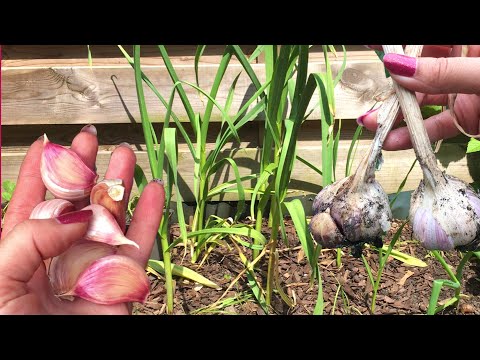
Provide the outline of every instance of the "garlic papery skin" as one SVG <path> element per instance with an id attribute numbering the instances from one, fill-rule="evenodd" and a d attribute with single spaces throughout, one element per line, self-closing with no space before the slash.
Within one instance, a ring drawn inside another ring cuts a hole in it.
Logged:
<path id="1" fill-rule="evenodd" d="M 44 134 L 44 145 L 41 160 L 41 177 L 47 189 L 57 198 L 74 201 L 88 198 L 91 190 L 97 181 L 98 175 L 88 167 L 74 151 L 57 144 L 50 142 L 46 134 Z"/>
<path id="2" fill-rule="evenodd" d="M 79 277 L 74 287 L 66 295 L 76 296 L 98 304 L 110 305 L 127 302 L 139 302 L 144 303 L 148 296 L 150 289 L 150 283 L 145 271 L 136 261 L 129 257 L 121 255 L 110 255 L 97 260 L 85 269 Z"/>
<path id="3" fill-rule="evenodd" d="M 438 182 L 433 190 L 429 183 L 422 180 L 419 186 L 412 195 L 409 218 L 412 224 L 414 237 L 427 249 L 434 250 L 450 251 L 455 249 L 465 251 L 474 250 L 478 248 L 480 240 L 480 199 L 470 187 L 461 180 L 443 173 L 444 182 Z"/>
<path id="4" fill-rule="evenodd" d="M 117 248 L 104 243 L 89 241 L 82 241 L 74 244 L 65 252 L 58 256 L 53 258 L 50 264 L 48 273 L 54 294 L 60 297 L 72 300 L 71 295 L 64 295 L 76 286 L 75 285 L 81 273 L 87 269 L 93 262 L 103 257 L 116 254 Z"/>
<path id="5" fill-rule="evenodd" d="M 69 212 L 75 211 L 75 207 L 70 201 L 61 199 L 52 199 L 50 200 L 44 201 L 38 204 L 32 211 L 29 218 L 32 219 L 48 219 L 56 217 Z"/>
<path id="6" fill-rule="evenodd" d="M 348 245 L 345 240 L 345 237 L 342 235 L 333 219 L 332 219 L 328 209 L 327 212 L 323 212 L 315 214 L 310 221 L 309 227 L 312 234 L 315 240 L 324 248 L 336 248 Z"/>
<path id="7" fill-rule="evenodd" d="M 106 208 L 114 216 L 122 231 L 124 231 L 126 227 L 126 203 L 124 199 L 125 190 L 122 179 L 105 179 L 95 185 L 92 189 L 90 195 L 90 203 L 100 205 Z"/>
<path id="8" fill-rule="evenodd" d="M 131 240 L 125 237 L 117 222 L 112 214 L 107 209 L 100 205 L 96 204 L 91 204 L 82 210 L 93 210 L 93 215 L 91 219 L 86 233 L 84 236 L 84 240 L 103 242 L 110 245 L 131 245 L 137 248 L 139 248 L 138 244 Z"/>

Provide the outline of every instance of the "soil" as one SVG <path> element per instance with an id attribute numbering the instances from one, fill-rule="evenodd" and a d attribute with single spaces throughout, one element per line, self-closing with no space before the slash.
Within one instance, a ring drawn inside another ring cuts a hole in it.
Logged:
<path id="1" fill-rule="evenodd" d="M 266 314 L 256 301 L 250 288 L 245 274 L 227 291 L 228 287 L 244 268 L 236 248 L 230 244 L 230 250 L 226 245 L 216 246 L 201 266 L 191 263 L 189 253 L 185 254 L 184 247 L 175 247 L 172 251 L 172 261 L 176 264 L 182 265 L 194 270 L 221 286 L 222 290 L 216 290 L 175 276 L 174 314 L 223 314 L 260 315 Z M 448 279 L 446 272 L 430 253 L 413 240 L 411 227 L 407 224 L 396 244 L 395 249 L 427 262 L 427 267 L 410 266 L 394 258 L 390 257 L 385 266 L 378 291 L 374 314 L 426 314 L 434 279 Z M 353 258 L 348 249 L 343 249 L 342 263 L 339 268 L 336 263 L 336 250 L 326 249 L 320 253 L 319 261 L 322 277 L 325 314 L 342 315 L 371 314 L 372 286 L 361 258 Z M 288 246 L 279 240 L 279 257 L 278 268 L 281 287 L 290 298 L 293 306 L 287 305 L 276 291 L 273 295 L 271 314 L 298 315 L 312 314 L 316 303 L 318 289 L 317 280 L 312 288 L 309 283 L 311 270 L 302 251 L 291 220 L 284 220 L 289 242 Z M 480 262 L 478 258 L 473 257 L 465 267 L 462 282 L 462 297 L 458 305 L 449 307 L 437 314 L 480 314 Z M 133 313 L 140 315 L 158 315 L 166 313 L 164 279 L 150 274 L 151 292 L 145 304 L 135 303 Z M 371 247 L 362 251 L 375 279 L 379 261 L 379 253 Z M 257 279 L 265 290 L 269 254 L 265 254 L 256 273 Z M 445 260 L 455 270 L 462 256 L 458 252 L 444 253 Z M 440 305 L 454 295 L 454 290 L 443 287 L 439 299 Z M 388 244 L 402 222 L 394 221 L 391 229 L 383 241 Z M 178 226 L 172 226 L 171 234 L 175 239 L 179 234 Z M 265 223 L 263 232 L 268 240 L 269 230 Z M 241 249 L 250 260 L 251 256 L 249 249 Z M 223 294 L 223 301 L 217 302 Z"/>

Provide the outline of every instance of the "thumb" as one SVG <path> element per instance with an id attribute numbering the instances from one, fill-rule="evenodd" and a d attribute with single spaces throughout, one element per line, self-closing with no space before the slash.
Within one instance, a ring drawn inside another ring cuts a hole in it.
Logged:
<path id="1" fill-rule="evenodd" d="M 47 259 L 59 255 L 68 249 L 73 242 L 82 238 L 87 230 L 89 220 L 94 213 L 90 210 L 82 210 L 65 214 L 53 219 L 33 220 L 27 220 L 15 226 L 12 230 L 0 243 L 0 272 L 1 276 L 10 280 L 20 281 L 25 283 L 29 281 L 44 259 Z"/>
<path id="2" fill-rule="evenodd" d="M 480 93 L 480 58 L 466 57 L 436 58 L 416 58 L 398 54 L 389 53 L 385 55 L 383 59 L 385 67 L 389 70 L 394 80 L 404 87 L 413 91 L 431 94 L 446 94 L 453 93 L 476 94 Z"/>

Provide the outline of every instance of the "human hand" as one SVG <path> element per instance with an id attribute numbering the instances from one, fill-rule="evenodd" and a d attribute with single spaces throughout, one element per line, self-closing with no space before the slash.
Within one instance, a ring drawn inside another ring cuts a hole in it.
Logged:
<path id="1" fill-rule="evenodd" d="M 455 103 L 454 109 L 458 124 L 468 133 L 475 135 L 480 133 L 480 45 L 468 46 L 467 57 L 458 57 L 457 46 L 425 46 L 421 58 L 414 58 L 393 54 L 386 54 L 383 60 L 392 77 L 397 83 L 410 90 L 415 91 L 420 105 L 448 105 L 448 94 L 458 93 Z M 432 142 L 453 137 L 460 134 L 449 109 L 425 120 L 425 126 L 429 137 Z M 403 126 L 391 130 L 382 146 L 384 150 L 397 150 L 410 149 L 412 145 L 407 127 Z M 357 122 L 373 132 L 377 129 L 377 111 L 373 111 L 358 117 Z M 403 116 L 399 116 L 396 122 L 397 127 L 403 120 Z M 376 49 L 382 48 L 377 46 L 370 46 Z"/>
<path id="2" fill-rule="evenodd" d="M 39 139 L 32 144 L 21 166 L 16 188 L 6 214 L 0 244 L 0 313 L 9 314 L 130 314 L 131 306 L 128 302 L 112 305 L 99 305 L 77 297 L 73 302 L 58 299 L 53 293 L 43 261 L 61 254 L 75 241 L 81 239 L 87 229 L 88 220 L 91 215 L 91 211 L 81 211 L 61 216 L 58 221 L 54 219 L 42 220 L 28 220 L 31 212 L 36 205 L 45 200 L 46 189 L 40 174 L 40 162 L 44 141 Z M 126 236 L 137 243 L 140 249 L 125 245 L 119 247 L 118 254 L 130 256 L 144 268 L 150 255 L 163 213 L 164 198 L 163 187 L 153 180 L 144 189 L 139 200 Z M 119 146 L 113 151 L 105 177 L 111 179 L 118 178 L 123 179 L 125 190 L 125 201 L 128 201 L 133 183 L 133 177 L 136 160 L 134 152 L 127 146 Z M 95 128 L 91 125 L 85 127 L 74 139 L 71 147 L 91 169 L 95 168 L 96 156 L 98 149 L 98 142 Z M 73 202 L 78 211 L 88 204 L 88 200 Z"/>

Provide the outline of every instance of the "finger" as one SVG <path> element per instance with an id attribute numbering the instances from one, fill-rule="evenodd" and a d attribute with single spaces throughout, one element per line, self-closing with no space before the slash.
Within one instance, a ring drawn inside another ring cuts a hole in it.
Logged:
<path id="1" fill-rule="evenodd" d="M 16 281 L 27 283 L 41 264 L 43 259 L 47 259 L 58 255 L 67 250 L 74 241 L 79 239 L 86 233 L 88 225 L 88 221 L 94 213 L 90 210 L 83 210 L 62 215 L 54 219 L 31 220 L 27 220 L 17 225 L 10 233 L 0 244 L 0 274 L 5 280 Z"/>
<path id="2" fill-rule="evenodd" d="M 429 137 L 432 143 L 441 139 L 451 138 L 459 134 L 459 131 L 454 124 L 449 111 L 444 111 L 425 120 L 424 124 Z M 409 132 L 407 127 L 403 127 L 390 131 L 383 145 L 383 149 L 388 151 L 403 150 L 412 148 L 412 145 Z"/>
<path id="3" fill-rule="evenodd" d="M 105 175 L 105 179 L 122 179 L 125 188 L 123 202 L 123 211 L 126 211 L 127 206 L 133 184 L 134 171 L 136 160 L 136 155 L 127 143 L 122 143 L 114 150 L 111 156 L 108 168 Z M 125 230 L 125 224 L 123 220 L 120 226 L 124 232 Z"/>
<path id="4" fill-rule="evenodd" d="M 83 161 L 89 168 L 96 172 L 96 168 L 95 163 L 98 150 L 98 143 L 97 132 L 96 128 L 92 125 L 87 125 L 81 129 L 81 131 L 75 137 L 72 142 L 71 148 Z M 81 209 L 89 204 L 89 198 L 73 202 L 77 209 Z"/>
<path id="5" fill-rule="evenodd" d="M 417 93 L 416 96 L 418 101 L 421 106 L 430 105 L 439 105 L 443 106 L 448 104 L 448 94 L 432 95 L 428 95 Z M 378 111 L 379 108 L 372 111 L 368 112 L 361 116 L 357 119 L 357 123 L 371 131 L 376 131 L 377 127 L 377 121 Z M 402 112 L 400 111 L 396 119 L 393 127 L 400 125 L 403 121 L 404 118 Z"/>
<path id="6" fill-rule="evenodd" d="M 134 212 L 133 218 L 128 231 L 126 237 L 136 242 L 139 246 L 139 250 L 129 246 L 120 246 L 119 253 L 130 256 L 139 262 L 143 266 L 145 266 L 151 253 L 156 235 L 162 218 L 165 201 L 165 193 L 163 183 L 156 180 L 154 180 L 144 188 Z"/>
<path id="7" fill-rule="evenodd" d="M 29 218 L 31 212 L 36 205 L 45 200 L 46 189 L 42 180 L 40 173 L 40 164 L 43 147 L 43 136 L 41 140 L 35 141 L 30 147 L 21 166 L 19 173 L 15 190 L 4 218 L 4 225 L 1 237 L 2 239 L 19 223 Z"/>
<path id="8" fill-rule="evenodd" d="M 390 72 L 395 81 L 406 88 L 413 91 L 431 94 L 437 94 L 460 93 L 473 94 L 480 93 L 480 59 L 467 57 L 443 58 L 415 58 L 397 54 L 387 54 L 383 59 L 385 66 Z"/>
<path id="9" fill-rule="evenodd" d="M 425 57 L 445 57 L 449 56 L 452 50 L 453 45 L 428 45 L 423 48 L 422 52 L 422 56 Z M 372 50 L 383 51 L 383 49 L 382 45 L 364 45 L 368 48 Z M 403 47 L 405 48 L 405 44 Z"/>

